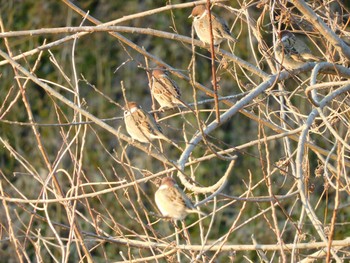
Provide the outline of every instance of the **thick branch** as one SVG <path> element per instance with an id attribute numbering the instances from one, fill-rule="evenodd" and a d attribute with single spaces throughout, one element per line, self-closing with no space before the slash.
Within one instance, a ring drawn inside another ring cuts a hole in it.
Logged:
<path id="1" fill-rule="evenodd" d="M 290 0 L 305 16 L 308 21 L 320 32 L 322 36 L 326 38 L 337 50 L 339 52 L 349 59 L 350 59 L 350 47 L 340 38 L 324 23 L 322 19 L 318 17 L 316 13 L 302 0 Z"/>

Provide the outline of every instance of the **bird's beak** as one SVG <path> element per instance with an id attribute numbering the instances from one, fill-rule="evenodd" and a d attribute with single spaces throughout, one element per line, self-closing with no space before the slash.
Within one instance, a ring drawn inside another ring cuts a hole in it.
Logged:
<path id="1" fill-rule="evenodd" d="M 188 18 L 192 18 L 193 17 L 192 14 L 188 16 Z"/>

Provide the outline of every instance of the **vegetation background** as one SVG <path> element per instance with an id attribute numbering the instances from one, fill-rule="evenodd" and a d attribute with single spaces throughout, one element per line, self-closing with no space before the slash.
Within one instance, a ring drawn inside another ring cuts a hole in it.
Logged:
<path id="1" fill-rule="evenodd" d="M 216 51 L 215 83 L 213 79 L 210 48 L 199 41 L 191 40 L 192 30 L 189 16 L 194 5 L 207 1 L 171 1 L 149 0 L 131 1 L 93 0 L 80 1 L 56 0 L 0 0 L 1 19 L 0 64 L 0 256 L 8 262 L 155 262 L 310 262 L 316 259 L 339 262 L 349 257 L 349 127 L 349 45 L 349 1 L 332 0 L 318 1 L 217 1 L 212 10 L 227 21 L 238 44 L 223 43 Z M 174 176 L 196 204 L 214 193 L 200 208 L 210 216 L 199 219 L 197 215 L 189 215 L 182 226 L 161 218 L 152 198 L 163 176 Z M 127 136 L 122 117 L 125 100 L 136 101 L 146 110 L 153 111 L 165 134 L 182 147 L 182 151 L 164 142 L 151 147 L 133 141 Z M 322 73 L 315 71 L 315 63 L 309 63 L 297 70 L 287 71 L 275 61 L 273 46 L 279 38 L 279 32 L 287 28 L 305 40 L 313 51 L 326 62 L 321 68 Z M 170 109 L 160 113 L 149 92 L 149 69 L 165 66 L 181 88 L 182 98 L 193 108 Z M 94 19 L 121 28 L 98 30 Z M 220 104 L 215 103 L 213 89 L 216 81 Z M 316 91 L 319 97 L 309 96 L 308 90 Z M 87 32 L 80 26 L 95 26 Z M 217 123 L 217 109 L 222 119 Z M 175 34 L 169 38 L 164 32 Z M 308 13 L 305 5 L 314 11 Z"/>

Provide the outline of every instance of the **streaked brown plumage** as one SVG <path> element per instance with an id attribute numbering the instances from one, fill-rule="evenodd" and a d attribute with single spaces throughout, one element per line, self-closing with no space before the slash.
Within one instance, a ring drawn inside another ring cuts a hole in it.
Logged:
<path id="1" fill-rule="evenodd" d="M 199 5 L 194 7 L 190 16 L 188 17 L 193 17 L 193 25 L 197 35 L 200 40 L 205 43 L 210 44 L 211 40 L 210 39 L 210 28 L 208 12 L 205 5 Z M 212 29 L 213 35 L 213 44 L 218 45 L 225 39 L 232 42 L 237 42 L 237 40 L 232 37 L 228 26 L 225 20 L 215 14 L 215 13 L 211 12 Z"/>
<path id="2" fill-rule="evenodd" d="M 276 58 L 278 62 L 282 64 L 285 68 L 290 69 L 294 69 L 299 67 L 310 61 L 320 61 L 320 58 L 312 54 L 311 50 L 309 48 L 304 41 L 296 37 L 292 32 L 285 30 L 280 33 L 281 39 L 277 43 L 275 50 Z"/>
<path id="3" fill-rule="evenodd" d="M 155 194 L 155 201 L 162 215 L 171 218 L 175 220 L 182 220 L 190 213 L 198 213 L 202 215 L 206 214 L 196 209 L 190 200 L 179 187 L 176 183 L 175 180 L 170 177 L 166 177 L 162 179 L 161 184 L 159 188 Z"/>
<path id="4" fill-rule="evenodd" d="M 165 108 L 169 107 L 170 108 L 179 105 L 184 104 L 178 99 L 180 99 L 181 93 L 179 88 L 175 81 L 170 78 L 165 70 L 156 69 L 152 71 L 152 79 L 151 92 L 153 96 L 157 101 L 160 104 L 161 108 Z"/>
<path id="5" fill-rule="evenodd" d="M 153 117 L 149 113 L 145 111 L 135 102 L 128 102 L 124 108 L 124 119 L 127 131 L 130 136 L 134 139 L 141 142 L 148 143 L 154 139 L 162 139 L 166 141 L 170 140 L 164 136 L 160 127 Z"/>

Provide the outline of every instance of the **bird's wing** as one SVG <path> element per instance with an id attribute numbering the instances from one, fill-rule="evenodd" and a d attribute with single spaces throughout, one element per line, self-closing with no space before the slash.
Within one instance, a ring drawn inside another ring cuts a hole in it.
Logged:
<path id="1" fill-rule="evenodd" d="M 311 53 L 301 53 L 300 56 L 306 61 L 311 61 L 309 60 L 316 61 L 321 61 L 321 58 L 320 58 L 316 56 Z"/>
<path id="2" fill-rule="evenodd" d="M 193 204 L 187 195 L 176 185 L 175 184 L 176 191 L 178 194 L 178 198 L 181 199 L 183 204 L 188 208 L 192 210 L 193 209 L 195 209 Z"/>
<path id="3" fill-rule="evenodd" d="M 157 81 L 160 86 L 162 87 L 162 89 L 154 90 L 154 92 L 158 92 L 158 94 L 165 94 L 165 96 L 170 95 L 175 97 L 176 98 L 180 98 L 181 95 L 180 90 L 178 86 L 175 81 L 167 77 L 163 77 L 165 78 L 161 78 L 154 80 Z"/>
<path id="4" fill-rule="evenodd" d="M 306 62 L 306 60 L 301 56 L 300 52 L 293 47 L 288 47 L 290 48 L 285 48 L 284 50 L 291 58 L 292 59 L 295 61 L 300 62 Z"/>
<path id="5" fill-rule="evenodd" d="M 161 134 L 162 132 L 161 128 L 157 122 L 156 124 L 156 122 L 152 116 L 151 116 L 146 112 L 141 109 L 140 109 L 135 112 L 138 115 L 134 117 L 138 122 L 138 126 L 142 131 L 143 133 L 148 134 L 155 134 L 153 135 Z"/>
<path id="6" fill-rule="evenodd" d="M 308 61 L 312 60 L 315 61 L 319 61 L 322 60 L 318 57 L 312 54 L 310 48 L 306 45 L 307 44 L 299 39 L 297 39 L 295 44 L 298 48 L 298 52 L 304 61 Z"/>
<path id="7" fill-rule="evenodd" d="M 229 34 L 227 35 L 231 35 L 231 33 L 229 27 L 227 23 L 224 19 L 220 17 L 216 17 L 216 18 L 218 21 L 220 23 L 224 26 L 222 27 L 225 33 Z"/>
<path id="8" fill-rule="evenodd" d="M 175 187 L 180 196 L 181 196 L 182 202 L 186 207 L 187 209 L 187 213 L 198 213 L 202 215 L 203 216 L 207 216 L 207 214 L 201 211 L 196 209 L 191 201 L 187 195 L 176 185 L 175 186 Z"/>
<path id="9" fill-rule="evenodd" d="M 187 204 L 181 193 L 182 191 L 176 187 L 173 187 L 166 189 L 165 195 L 166 193 L 167 198 L 174 206 L 178 206 L 187 207 Z"/>
<path id="10" fill-rule="evenodd" d="M 213 24 L 217 24 L 219 26 L 213 27 L 214 32 L 213 33 L 218 35 L 222 38 L 230 39 L 231 41 L 236 42 L 238 41 L 236 39 L 232 37 L 229 27 L 224 19 L 214 14 L 212 14 L 212 16 Z M 221 25 L 223 26 L 220 26 Z"/>

